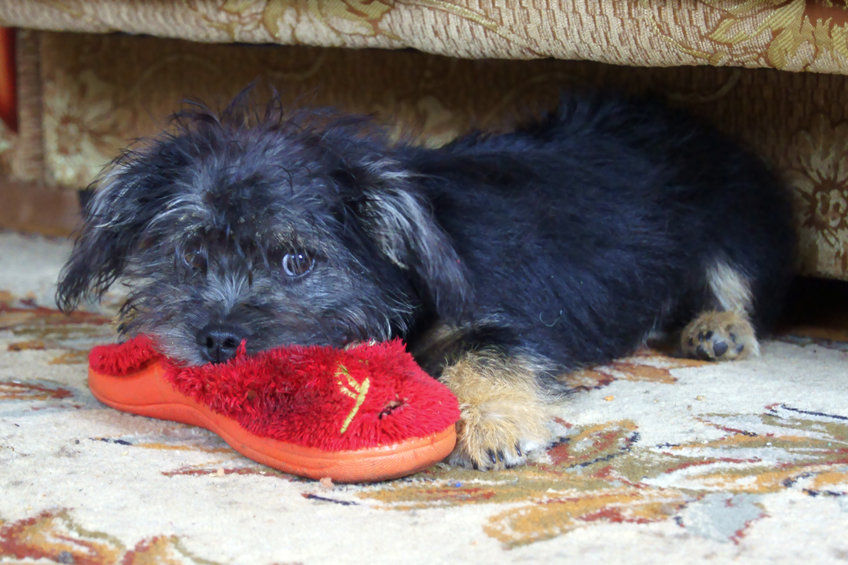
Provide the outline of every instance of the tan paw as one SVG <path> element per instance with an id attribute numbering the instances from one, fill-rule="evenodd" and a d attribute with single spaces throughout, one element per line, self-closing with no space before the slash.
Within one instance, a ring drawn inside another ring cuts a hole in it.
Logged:
<path id="1" fill-rule="evenodd" d="M 708 311 L 701 314 L 684 328 L 680 339 L 681 350 L 684 355 L 691 358 L 714 361 L 737 360 L 759 355 L 759 345 L 753 328 L 747 318 L 738 312 L 730 311 Z"/>
<path id="2" fill-rule="evenodd" d="M 545 422 L 540 420 L 537 414 L 528 416 L 526 408 L 496 407 L 491 404 L 480 406 L 463 406 L 462 417 L 457 426 L 458 439 L 456 447 L 447 460 L 449 464 L 481 470 L 505 469 L 525 464 L 530 456 L 547 445 L 549 432 L 543 430 Z"/>
<path id="3" fill-rule="evenodd" d="M 456 448 L 447 461 L 452 464 L 481 470 L 502 469 L 524 464 L 531 453 L 545 447 L 550 439 L 550 431 L 547 426 L 550 415 L 550 406 L 538 389 L 534 364 L 526 359 L 507 358 L 496 353 L 477 351 L 466 355 L 457 362 L 445 368 L 441 379 L 456 395 L 460 404 L 461 418 L 457 426 L 458 437 Z"/>

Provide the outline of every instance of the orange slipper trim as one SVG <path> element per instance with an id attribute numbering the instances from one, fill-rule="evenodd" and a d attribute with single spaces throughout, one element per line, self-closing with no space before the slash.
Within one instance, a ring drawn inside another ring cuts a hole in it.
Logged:
<path id="1" fill-rule="evenodd" d="M 451 425 L 441 431 L 422 438 L 413 438 L 389 445 L 343 451 L 325 451 L 255 435 L 244 428 L 235 420 L 212 410 L 178 391 L 166 378 L 166 372 L 161 363 L 154 361 L 131 375 L 114 377 L 89 368 L 89 389 L 99 401 L 118 410 L 155 418 L 180 422 L 205 428 L 217 434 L 234 449 L 249 458 L 273 468 L 289 473 L 314 479 L 329 478 L 337 482 L 371 482 L 401 477 L 423 470 L 447 457 L 454 448 L 456 441 L 455 425 Z"/>

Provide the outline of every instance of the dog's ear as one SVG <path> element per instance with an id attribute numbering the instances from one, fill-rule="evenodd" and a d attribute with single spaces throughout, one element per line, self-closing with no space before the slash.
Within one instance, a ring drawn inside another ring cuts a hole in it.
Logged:
<path id="1" fill-rule="evenodd" d="M 432 305 L 441 316 L 451 319 L 459 318 L 472 295 L 465 271 L 448 235 L 438 224 L 429 205 L 415 188 L 414 180 L 396 163 L 388 159 L 370 163 L 366 166 L 347 171 L 348 178 L 357 185 L 354 207 L 355 213 L 368 235 L 376 244 L 379 250 L 395 265 L 414 274 L 414 279 Z"/>
<path id="2" fill-rule="evenodd" d="M 75 309 L 83 298 L 99 298 L 123 272 L 128 258 L 138 244 L 144 226 L 153 214 L 144 205 L 151 197 L 146 194 L 145 177 L 119 159 L 109 166 L 87 190 L 89 197 L 83 207 L 83 225 L 78 235 L 70 258 L 61 271 L 56 294 L 56 302 L 60 309 L 66 312 Z"/>

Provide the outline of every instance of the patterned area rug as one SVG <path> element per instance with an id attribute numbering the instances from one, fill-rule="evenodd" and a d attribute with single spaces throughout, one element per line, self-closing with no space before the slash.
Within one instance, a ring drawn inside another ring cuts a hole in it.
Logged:
<path id="1" fill-rule="evenodd" d="M 484 473 L 439 466 L 409 478 L 366 486 L 307 481 L 268 469 L 240 456 L 206 430 L 119 413 L 98 403 L 86 388 L 86 353 L 93 344 L 115 340 L 108 310 L 63 316 L 51 304 L 52 287 L 68 244 L 0 233 L 0 562 L 120 563 L 335 563 L 339 562 L 414 563 L 546 561 L 578 558 L 583 562 L 671 562 L 834 563 L 848 558 L 848 332 L 793 331 L 764 344 L 761 358 L 719 366 L 667 357 L 650 351 L 575 375 L 572 382 L 583 390 L 564 403 L 554 424 L 560 440 L 531 466 L 502 472 Z"/>

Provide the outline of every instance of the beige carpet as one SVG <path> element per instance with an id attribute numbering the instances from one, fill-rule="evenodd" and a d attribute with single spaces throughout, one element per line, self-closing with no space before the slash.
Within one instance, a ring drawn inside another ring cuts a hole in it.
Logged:
<path id="1" fill-rule="evenodd" d="M 93 344 L 115 339 L 108 315 L 93 313 L 65 317 L 52 309 L 52 286 L 69 244 L 0 233 L 0 563 L 418 563 L 505 562 L 654 563 L 658 562 L 829 563 L 848 561 L 848 334 L 796 330 L 766 343 L 759 359 L 718 366 L 669 358 L 646 352 L 574 377 L 586 389 L 563 405 L 555 425 L 562 439 L 531 467 L 503 472 L 480 473 L 439 466 L 413 477 L 374 485 L 328 485 L 281 474 L 239 456 L 211 433 L 183 425 L 123 414 L 99 405 L 86 388 L 86 351 Z"/>

